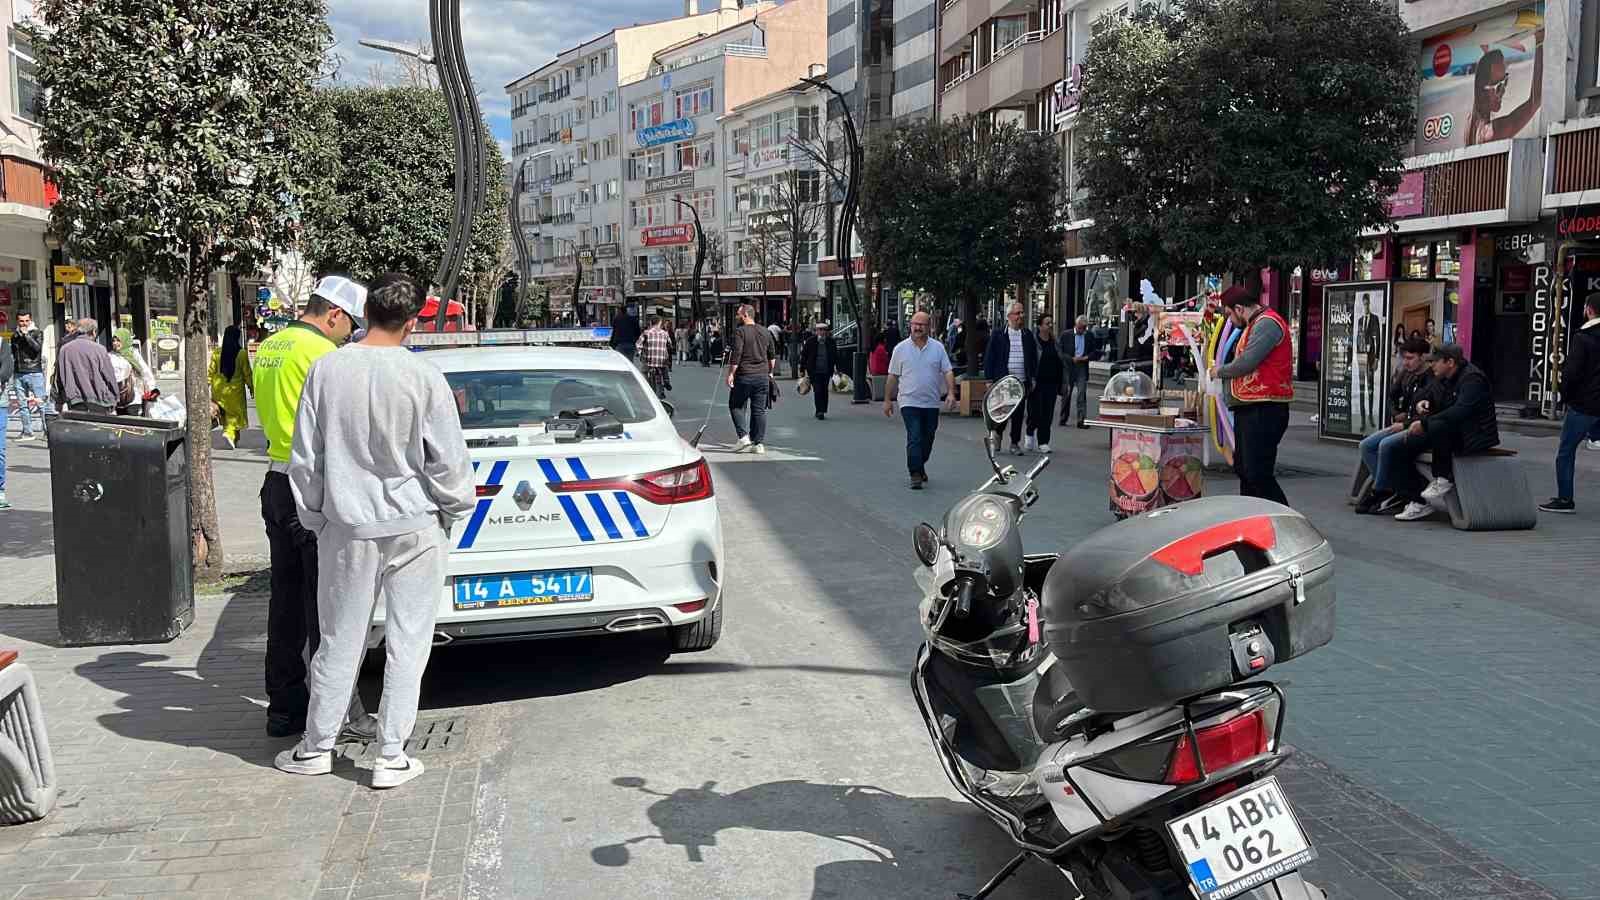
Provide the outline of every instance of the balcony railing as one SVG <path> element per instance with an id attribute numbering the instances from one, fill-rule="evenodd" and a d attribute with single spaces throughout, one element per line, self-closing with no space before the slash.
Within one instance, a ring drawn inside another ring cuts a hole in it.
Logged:
<path id="1" fill-rule="evenodd" d="M 521 143 L 513 145 L 513 155 L 521 155 L 530 151 L 537 145 L 534 143 Z"/>
<path id="2" fill-rule="evenodd" d="M 767 58 L 768 52 L 767 47 L 747 44 L 729 44 L 724 46 L 724 53 L 728 56 L 754 58 Z"/>
<path id="3" fill-rule="evenodd" d="M 513 118 L 518 118 L 526 114 L 535 108 L 535 104 L 529 103 L 530 104 L 514 105 L 510 113 Z"/>
<path id="4" fill-rule="evenodd" d="M 566 171 L 555 173 L 550 179 L 552 184 L 559 184 L 572 181 L 574 177 L 574 170 L 566 170 Z"/>
<path id="5" fill-rule="evenodd" d="M 963 82 L 991 66 L 1018 48 L 1031 43 L 1041 41 L 1053 31 L 1041 30 L 1035 30 L 1023 34 L 995 50 L 989 61 L 967 72 L 960 74 L 944 85 L 941 89 L 941 93 L 947 92 Z"/>
<path id="6" fill-rule="evenodd" d="M 574 223 L 576 216 L 575 212 L 567 212 L 554 215 L 554 224 L 560 225 Z"/>

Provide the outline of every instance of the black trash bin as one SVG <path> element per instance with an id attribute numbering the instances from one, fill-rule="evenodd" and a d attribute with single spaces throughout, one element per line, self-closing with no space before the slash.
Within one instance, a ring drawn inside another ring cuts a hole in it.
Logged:
<path id="1" fill-rule="evenodd" d="M 192 559 L 184 426 L 177 423 L 133 417 L 66 412 L 48 426 L 51 469 L 59 631 L 64 644 L 83 645 L 165 642 L 178 636 L 193 622 Z"/>

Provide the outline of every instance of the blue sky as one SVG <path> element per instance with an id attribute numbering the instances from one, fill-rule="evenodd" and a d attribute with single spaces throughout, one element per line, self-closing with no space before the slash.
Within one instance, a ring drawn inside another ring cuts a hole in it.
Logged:
<path id="1" fill-rule="evenodd" d="M 509 101 L 503 86 L 552 59 L 558 52 L 620 25 L 670 18 L 682 14 L 683 0 L 462 0 L 463 43 L 471 73 L 491 128 L 504 146 L 510 139 Z M 361 84 L 369 82 L 373 65 L 385 56 L 358 45 L 358 38 L 375 38 L 414 44 L 429 43 L 428 4 L 425 0 L 328 0 L 329 18 L 336 44 L 333 52 L 341 58 L 340 81 Z"/>

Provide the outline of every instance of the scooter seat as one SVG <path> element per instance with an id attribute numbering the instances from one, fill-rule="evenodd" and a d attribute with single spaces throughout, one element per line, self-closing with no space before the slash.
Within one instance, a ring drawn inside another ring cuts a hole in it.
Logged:
<path id="1" fill-rule="evenodd" d="M 1033 720 L 1036 731 L 1042 741 L 1051 742 L 1062 739 L 1061 731 L 1067 719 L 1088 708 L 1073 689 L 1061 665 L 1051 665 L 1045 670 L 1036 690 L 1032 705 Z"/>

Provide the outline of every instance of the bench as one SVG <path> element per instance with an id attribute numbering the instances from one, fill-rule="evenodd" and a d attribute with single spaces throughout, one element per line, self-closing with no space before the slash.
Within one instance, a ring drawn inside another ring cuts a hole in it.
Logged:
<path id="1" fill-rule="evenodd" d="M 1479 453 L 1455 456 L 1455 489 L 1442 500 L 1443 510 L 1449 515 L 1452 526 L 1459 530 L 1475 531 L 1531 529 L 1537 525 L 1537 509 L 1523 468 L 1517 460 L 1517 451 L 1503 448 L 1492 448 Z M 1372 478 L 1363 461 L 1358 457 L 1347 503 L 1358 504 L 1373 490 Z M 1419 470 L 1431 481 L 1431 471 L 1422 468 L 1432 463 L 1431 454 L 1424 453 L 1417 459 Z"/>
<path id="2" fill-rule="evenodd" d="M 0 825 L 25 823 L 42 818 L 52 809 L 57 795 L 57 785 L 41 708 L 33 678 L 28 667 L 19 661 L 15 650 L 0 650 Z"/>

